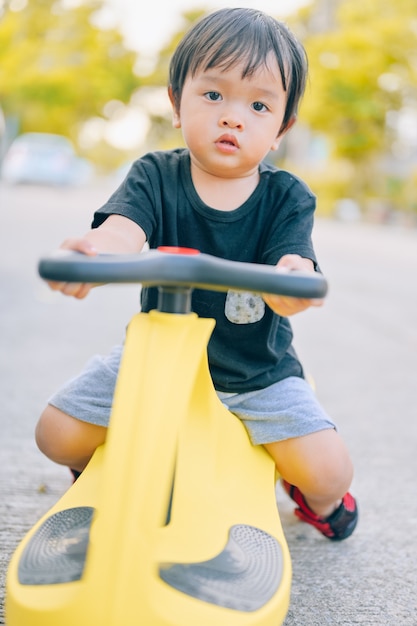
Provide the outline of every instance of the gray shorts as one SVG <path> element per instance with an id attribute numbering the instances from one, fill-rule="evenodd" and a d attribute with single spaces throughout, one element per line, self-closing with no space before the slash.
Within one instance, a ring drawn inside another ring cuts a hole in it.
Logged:
<path id="1" fill-rule="evenodd" d="M 263 444 L 301 436 L 327 429 L 334 429 L 335 425 L 320 405 L 309 383 L 298 377 L 289 377 L 260 390 L 237 394 L 217 392 L 222 403 L 244 423 L 253 444 Z M 69 381 L 49 399 L 49 403 L 65 413 L 83 421 L 106 427 L 109 422 L 115 385 L 123 346 L 115 347 L 108 356 L 95 356 L 87 364 L 81 374 Z"/>

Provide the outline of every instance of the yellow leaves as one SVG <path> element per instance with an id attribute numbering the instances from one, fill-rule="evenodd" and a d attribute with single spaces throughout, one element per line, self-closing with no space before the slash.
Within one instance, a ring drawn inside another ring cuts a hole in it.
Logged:
<path id="1" fill-rule="evenodd" d="M 417 28 L 413 27 L 415 16 L 415 2 L 408 0 L 389 1 L 385 0 L 345 0 L 339 3 L 337 10 L 324 31 L 308 33 L 304 42 L 309 57 L 311 81 L 310 89 L 303 104 L 300 117 L 316 131 L 320 131 L 331 137 L 334 153 L 342 157 L 365 160 L 372 154 L 387 148 L 385 128 L 387 111 L 401 108 L 403 100 L 413 91 L 412 97 L 417 103 L 417 88 L 415 79 L 417 64 Z M 414 89 L 410 89 L 414 76 Z"/>
<path id="2" fill-rule="evenodd" d="M 49 130 L 66 134 L 81 122 L 100 112 L 105 103 L 113 97 L 127 102 L 138 81 L 133 72 L 136 55 L 125 48 L 120 34 L 114 29 L 101 30 L 93 25 L 93 16 L 103 2 L 86 2 L 70 6 L 51 0 L 30 0 L 18 11 L 7 10 L 0 21 L 0 97 L 5 114 L 20 117 L 22 130 Z"/>

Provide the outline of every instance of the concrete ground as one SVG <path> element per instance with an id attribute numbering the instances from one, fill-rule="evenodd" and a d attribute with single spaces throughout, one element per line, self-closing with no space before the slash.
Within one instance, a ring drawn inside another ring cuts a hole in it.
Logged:
<path id="1" fill-rule="evenodd" d="M 285 626 L 357 625 L 412 626 L 417 625 L 417 542 L 417 499 L 415 495 L 417 424 L 417 292 L 417 231 L 402 228 L 318 220 L 314 238 L 322 269 L 329 279 L 330 290 L 326 305 L 293 318 L 297 349 L 307 369 L 314 375 L 319 398 L 336 421 L 350 449 L 356 470 L 352 491 L 359 500 L 361 519 L 356 533 L 346 542 L 332 543 L 293 516 L 291 503 L 278 487 L 280 511 L 294 565 L 292 599 Z M 1 397 L 0 480 L 0 624 L 4 624 L 4 588 L 7 563 L 21 537 L 71 484 L 67 470 L 48 461 L 38 452 L 33 439 L 33 428 L 49 394 L 66 379 L 77 372 L 90 355 L 107 350 L 123 336 L 124 328 L 138 304 L 137 288 L 129 286 L 109 286 L 95 290 L 83 303 L 50 292 L 35 273 L 38 257 L 54 248 L 67 236 L 83 233 L 89 226 L 91 213 L 108 195 L 111 187 L 104 185 L 67 191 L 27 187 L 11 188 L 0 186 L 0 384 Z"/>

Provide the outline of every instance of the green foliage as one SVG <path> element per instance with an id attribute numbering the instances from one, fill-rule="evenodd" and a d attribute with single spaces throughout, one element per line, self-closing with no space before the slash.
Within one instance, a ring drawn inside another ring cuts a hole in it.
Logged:
<path id="1" fill-rule="evenodd" d="M 167 45 L 160 50 L 154 71 L 143 79 L 147 86 L 162 87 L 168 87 L 168 82 L 169 66 L 171 58 L 178 44 L 186 32 L 196 20 L 203 16 L 205 10 L 199 9 L 184 12 L 182 16 L 183 20 L 183 25 L 173 36 Z M 152 123 L 147 140 L 147 143 L 150 149 L 169 149 L 183 145 L 183 139 L 180 130 L 172 128 L 172 121 L 171 114 L 163 116 L 155 114 L 150 109 L 148 113 Z"/>
<path id="2" fill-rule="evenodd" d="M 81 4 L 69 7 L 60 0 L 29 0 L 18 10 L 12 10 L 14 3 L 8 3 L 0 20 L 0 102 L 5 114 L 19 119 L 20 131 L 44 131 L 60 133 L 75 138 L 80 123 L 92 116 L 100 114 L 105 103 L 111 99 L 116 99 L 126 102 L 139 82 L 133 71 L 136 54 L 125 49 L 120 33 L 113 29 L 102 30 L 94 25 L 94 19 L 102 4 L 101 0 L 86 0 Z"/>
<path id="3" fill-rule="evenodd" d="M 390 175 L 381 169 L 381 162 L 396 161 L 395 148 L 398 143 L 398 133 L 387 121 L 392 112 L 400 112 L 404 107 L 413 108 L 417 112 L 417 17 L 415 0 L 335 0 L 331 3 L 321 0 L 317 0 L 294 16 L 293 25 L 301 34 L 308 54 L 310 66 L 310 84 L 300 111 L 300 121 L 309 126 L 314 133 L 319 133 L 326 137 L 333 163 L 351 163 L 351 176 L 346 180 L 345 197 L 356 197 L 363 206 L 369 198 L 379 196 L 381 202 L 391 206 L 414 209 L 408 201 L 407 167 L 403 167 L 403 175 L 395 175 L 395 188 L 389 181 Z"/>
<path id="4" fill-rule="evenodd" d="M 366 160 L 373 154 L 389 148 L 389 138 L 386 132 L 386 116 L 389 110 L 399 110 L 406 99 L 412 97 L 417 101 L 417 23 L 414 0 L 396 0 L 395 4 L 386 0 L 343 0 L 335 11 L 334 21 L 326 32 L 308 33 L 304 42 L 310 60 L 312 93 L 308 95 L 302 109 L 302 117 L 315 130 L 325 132 L 332 140 L 333 154 L 350 159 Z"/>

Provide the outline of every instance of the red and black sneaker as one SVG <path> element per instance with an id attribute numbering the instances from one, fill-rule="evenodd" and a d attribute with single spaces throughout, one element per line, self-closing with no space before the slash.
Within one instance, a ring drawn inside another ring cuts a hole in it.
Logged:
<path id="1" fill-rule="evenodd" d="M 315 514 L 307 504 L 303 495 L 298 488 L 282 480 L 283 487 L 289 496 L 295 501 L 299 508 L 295 509 L 294 513 L 299 519 L 312 525 L 318 529 L 321 533 L 331 540 L 338 541 L 345 539 L 353 533 L 358 521 L 358 508 L 355 500 L 349 492 L 345 494 L 340 505 L 331 515 L 326 518 L 321 517 Z"/>

